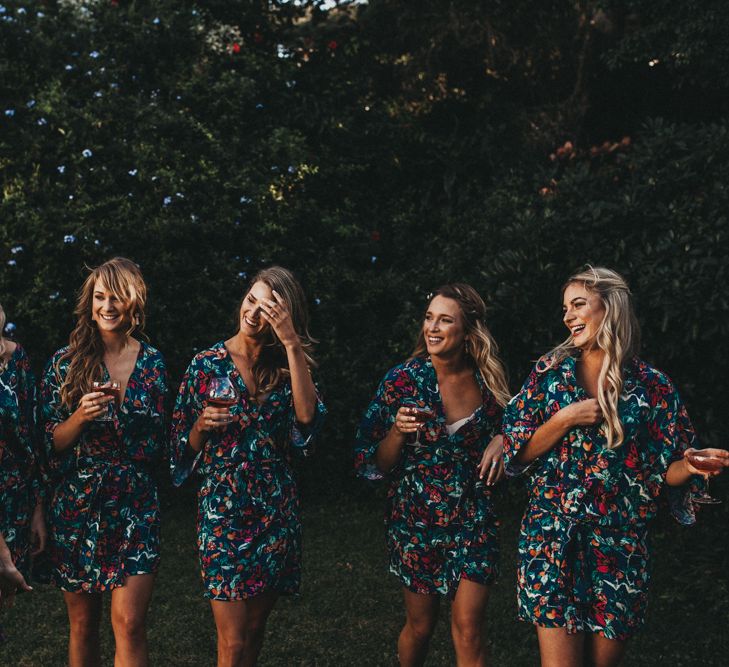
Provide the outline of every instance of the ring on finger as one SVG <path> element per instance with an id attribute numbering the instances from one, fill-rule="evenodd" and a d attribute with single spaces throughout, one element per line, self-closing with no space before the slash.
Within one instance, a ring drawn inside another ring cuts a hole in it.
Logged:
<path id="1" fill-rule="evenodd" d="M 498 465 L 498 461 L 497 460 L 493 460 L 490 465 L 490 466 L 492 469 L 496 467 Z"/>

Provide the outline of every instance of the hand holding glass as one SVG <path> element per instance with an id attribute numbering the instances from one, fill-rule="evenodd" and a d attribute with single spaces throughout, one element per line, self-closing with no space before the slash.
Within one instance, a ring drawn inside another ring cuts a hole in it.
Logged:
<path id="1" fill-rule="evenodd" d="M 415 446 L 422 446 L 419 438 L 422 425 L 435 417 L 435 412 L 429 407 L 423 404 L 406 404 L 405 407 L 409 410 L 410 414 L 414 419 L 418 426 L 413 444 Z"/>
<path id="2" fill-rule="evenodd" d="M 705 491 L 700 495 L 693 498 L 694 502 L 701 504 L 720 504 L 722 501 L 712 497 L 708 494 L 709 488 L 710 473 L 715 473 L 720 471 L 726 466 L 726 461 L 718 456 L 703 450 L 694 450 L 686 453 L 686 459 L 691 466 L 705 474 Z"/>
<path id="3" fill-rule="evenodd" d="M 207 397 L 207 401 L 209 406 L 219 409 L 223 409 L 228 410 L 227 421 L 230 421 L 230 407 L 236 404 L 239 398 L 239 393 L 229 377 L 217 377 L 212 379 L 208 388 Z"/>
<path id="4" fill-rule="evenodd" d="M 94 381 L 92 384 L 93 389 L 102 393 L 106 396 L 110 396 L 114 399 L 108 402 L 105 410 L 100 416 L 95 418 L 94 421 L 105 422 L 109 422 L 113 421 L 118 403 L 120 402 L 120 382 L 112 380 L 104 380 L 100 381 Z"/>

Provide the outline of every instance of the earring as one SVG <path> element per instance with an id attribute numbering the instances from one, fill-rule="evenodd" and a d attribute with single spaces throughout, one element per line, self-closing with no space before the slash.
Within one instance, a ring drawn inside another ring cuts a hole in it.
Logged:
<path id="1" fill-rule="evenodd" d="M 135 314 L 134 318 L 134 322 L 135 326 L 139 326 L 140 323 L 140 319 L 138 314 Z"/>

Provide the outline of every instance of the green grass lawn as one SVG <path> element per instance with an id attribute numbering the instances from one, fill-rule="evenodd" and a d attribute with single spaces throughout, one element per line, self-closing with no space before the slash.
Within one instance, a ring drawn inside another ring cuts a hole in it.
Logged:
<path id="1" fill-rule="evenodd" d="M 271 616 L 260 665 L 346 666 L 351 665 L 395 665 L 395 645 L 402 619 L 401 592 L 395 579 L 386 573 L 381 498 L 360 491 L 354 495 L 329 499 L 311 498 L 304 504 L 304 583 L 300 597 L 282 599 Z M 703 511 L 699 526 L 686 530 L 665 518 L 653 528 L 654 574 L 647 625 L 631 644 L 626 665 L 716 666 L 729 664 L 729 635 L 727 627 L 729 557 L 725 537 L 729 516 L 729 502 Z M 197 561 L 194 528 L 195 499 L 190 491 L 165 493 L 163 524 L 163 560 L 150 610 L 149 627 L 152 664 L 161 666 L 214 665 L 216 636 L 208 603 L 203 599 Z M 36 586 L 34 593 L 19 597 L 15 607 L 1 616 L 8 640 L 0 649 L 0 666 L 47 667 L 65 664 L 67 623 L 60 593 L 50 586 Z M 522 497 L 517 493 L 497 499 L 502 521 L 502 575 L 492 594 L 487 627 L 495 665 L 529 666 L 539 664 L 533 628 L 515 619 L 515 547 Z M 431 647 L 428 665 L 453 665 L 454 661 L 448 630 L 448 604 L 442 606 L 443 615 Z M 107 612 L 103 632 L 104 664 L 113 664 L 113 642 Z M 726 500 L 729 496 L 726 479 L 715 485 L 715 493 Z"/>

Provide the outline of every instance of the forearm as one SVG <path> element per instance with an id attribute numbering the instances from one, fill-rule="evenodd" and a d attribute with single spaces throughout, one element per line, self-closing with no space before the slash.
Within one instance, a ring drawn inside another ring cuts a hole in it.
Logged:
<path id="1" fill-rule="evenodd" d="M 301 345 L 297 343 L 286 348 L 291 380 L 293 403 L 297 422 L 304 424 L 312 423 L 316 414 L 317 400 L 316 390 Z"/>
<path id="2" fill-rule="evenodd" d="M 8 567 L 13 565 L 12 558 L 9 550 L 5 542 L 4 538 L 2 534 L 0 534 L 0 569 Z"/>
<path id="3" fill-rule="evenodd" d="M 688 468 L 686 459 L 682 457 L 682 459 L 674 461 L 668 468 L 665 481 L 669 486 L 681 486 L 687 483 L 693 475 Z"/>
<path id="4" fill-rule="evenodd" d="M 63 452 L 76 443 L 84 431 L 86 424 L 77 410 L 65 421 L 58 424 L 53 432 L 53 447 L 56 452 Z"/>
<path id="5" fill-rule="evenodd" d="M 405 442 L 406 436 L 398 430 L 394 425 L 390 430 L 387 435 L 379 444 L 375 452 L 375 462 L 379 470 L 384 473 L 389 473 L 392 469 L 400 460 L 402 449 Z"/>
<path id="6" fill-rule="evenodd" d="M 197 428 L 197 421 L 190 431 L 188 439 L 188 445 L 195 454 L 201 451 L 209 437 L 209 433 L 202 431 Z"/>
<path id="7" fill-rule="evenodd" d="M 521 464 L 527 464 L 551 450 L 562 439 L 572 426 L 562 409 L 556 413 L 536 430 L 530 439 L 523 448 L 519 451 L 515 457 L 516 461 Z"/>

